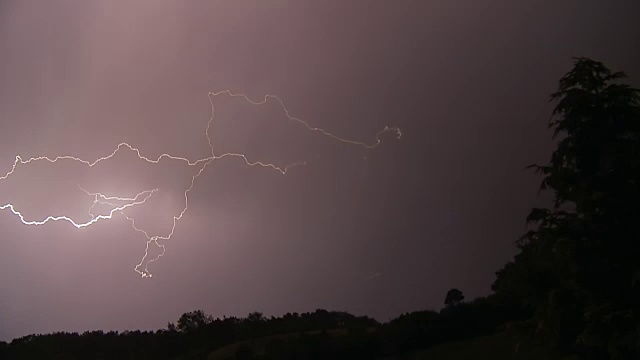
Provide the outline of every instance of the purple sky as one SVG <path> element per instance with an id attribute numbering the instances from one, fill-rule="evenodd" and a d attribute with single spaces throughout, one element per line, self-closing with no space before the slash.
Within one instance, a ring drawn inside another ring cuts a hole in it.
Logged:
<path id="1" fill-rule="evenodd" d="M 495 272 L 515 254 L 514 242 L 524 231 L 524 219 L 531 206 L 545 202 L 536 193 L 539 180 L 523 166 L 548 160 L 552 145 L 546 123 L 552 107 L 547 101 L 560 76 L 571 68 L 571 56 L 589 56 L 627 74 L 636 85 L 640 78 L 640 34 L 635 23 L 640 3 L 628 1 L 540 1 L 530 9 L 515 1 L 227 1 L 152 1 L 104 2 L 78 1 L 3 1 L 0 6 L 0 174 L 10 170 L 15 157 L 72 155 L 91 161 L 111 153 L 120 142 L 130 143 L 151 159 L 165 152 L 195 160 L 210 155 L 204 131 L 211 114 L 208 92 L 229 89 L 259 100 L 267 93 L 279 95 L 292 115 L 343 137 L 370 143 L 385 125 L 401 127 L 403 136 L 398 142 L 392 133 L 382 134 L 382 145 L 370 150 L 322 137 L 287 119 L 277 101 L 257 106 L 223 95 L 216 98 L 216 120 L 210 133 L 217 153 L 241 152 L 252 158 L 280 165 L 308 161 L 284 175 L 264 168 L 248 167 L 238 158 L 213 161 L 196 181 L 187 212 L 166 244 L 166 255 L 148 267 L 154 278 L 142 279 L 133 269 L 145 252 L 145 238 L 121 215 L 80 230 L 63 221 L 36 227 L 23 225 L 9 210 L 0 211 L 0 341 L 32 333 L 97 329 L 147 329 L 164 327 L 185 312 L 201 308 L 209 314 L 243 316 L 252 310 L 272 315 L 323 308 L 373 316 L 384 321 L 408 311 L 439 308 L 449 287 L 458 287 L 470 298 L 489 293 Z M 30 219 L 42 219 L 53 213 L 87 221 L 91 199 L 76 187 L 128 197 L 146 189 L 161 188 L 150 202 L 129 212 L 143 228 L 162 235 L 171 229 L 171 218 L 182 210 L 183 193 L 195 170 L 176 160 L 147 165 L 126 149 L 94 169 L 69 161 L 24 164 L 0 184 L 0 206 L 11 202 Z"/>

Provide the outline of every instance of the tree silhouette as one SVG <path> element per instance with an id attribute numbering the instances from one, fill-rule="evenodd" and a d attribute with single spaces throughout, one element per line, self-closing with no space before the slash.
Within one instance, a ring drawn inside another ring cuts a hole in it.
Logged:
<path id="1" fill-rule="evenodd" d="M 261 312 L 252 312 L 250 313 L 249 313 L 246 319 L 247 321 L 251 322 L 258 323 L 266 321 L 266 319 Z"/>
<path id="2" fill-rule="evenodd" d="M 455 288 L 452 288 L 447 292 L 444 303 L 448 306 L 453 306 L 458 304 L 464 300 L 464 297 L 463 292 Z"/>
<path id="3" fill-rule="evenodd" d="M 191 312 L 185 313 L 178 319 L 177 326 L 178 329 L 183 332 L 192 332 L 196 330 L 204 328 L 208 324 L 214 320 L 210 316 L 206 314 L 201 310 L 197 310 Z"/>
<path id="4" fill-rule="evenodd" d="M 549 164 L 529 166 L 544 176 L 540 189 L 553 191 L 555 200 L 552 209 L 533 208 L 526 221 L 535 227 L 525 234 L 519 242 L 521 253 L 499 273 L 494 288 L 498 293 L 511 293 L 537 310 L 537 333 L 554 352 L 581 353 L 584 358 L 607 359 L 631 359 L 639 353 L 637 337 L 639 320 L 638 307 L 640 303 L 638 282 L 634 281 L 640 270 L 640 212 L 636 208 L 640 200 L 640 91 L 618 81 L 626 77 L 623 73 L 610 71 L 602 63 L 585 58 L 576 58 L 573 69 L 560 80 L 559 89 L 550 97 L 556 104 L 549 126 L 560 139 Z"/>

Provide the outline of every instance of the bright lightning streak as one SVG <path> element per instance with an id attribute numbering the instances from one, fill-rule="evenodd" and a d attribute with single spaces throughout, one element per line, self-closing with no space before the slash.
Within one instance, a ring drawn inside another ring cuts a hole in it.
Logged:
<path id="1" fill-rule="evenodd" d="M 72 219 L 66 216 L 49 216 L 40 221 L 30 220 L 26 220 L 22 213 L 16 210 L 12 204 L 7 204 L 0 206 L 0 210 L 10 209 L 12 213 L 19 217 L 23 224 L 28 225 L 43 225 L 51 221 L 66 221 L 70 223 L 75 227 L 79 229 L 92 225 L 100 220 L 111 219 L 116 211 L 122 211 L 130 207 L 143 204 L 152 194 L 159 189 L 155 189 L 150 191 L 145 191 L 137 195 L 135 200 L 143 194 L 147 194 L 142 200 L 133 202 L 113 208 L 108 215 L 93 216 L 90 221 L 82 223 L 78 223 Z"/>
<path id="2" fill-rule="evenodd" d="M 164 153 L 154 159 L 144 156 L 139 149 L 125 142 L 119 144 L 109 155 L 90 161 L 69 155 L 51 157 L 45 156 L 33 157 L 26 160 L 17 155 L 11 168 L 0 180 L 4 180 L 13 175 L 19 165 L 23 166 L 38 161 L 45 161 L 53 163 L 64 160 L 74 161 L 92 167 L 99 163 L 110 159 L 123 149 L 127 148 L 135 153 L 139 159 L 152 164 L 157 164 L 163 159 L 177 160 L 197 169 L 184 193 L 184 206 L 178 214 L 173 216 L 171 230 L 166 235 L 153 235 L 136 225 L 135 219 L 126 214 L 125 210 L 138 205 L 142 205 L 160 189 L 146 190 L 139 193 L 134 197 L 107 196 L 99 192 L 91 193 L 78 185 L 81 191 L 95 199 L 89 209 L 91 220 L 84 222 L 77 222 L 68 216 L 48 216 L 42 220 L 29 220 L 11 204 L 0 205 L 0 210 L 8 209 L 26 225 L 43 225 L 51 221 L 66 221 L 78 229 L 87 227 L 100 221 L 112 219 L 115 213 L 120 213 L 130 222 L 134 230 L 145 236 L 146 240 L 146 246 L 144 255 L 134 269 L 139 274 L 144 278 L 153 276 L 148 269 L 149 264 L 156 261 L 165 254 L 165 246 L 159 242 L 172 239 L 178 221 L 182 218 L 188 209 L 189 199 L 189 194 L 194 187 L 196 179 L 200 176 L 211 162 L 228 157 L 236 157 L 242 159 L 247 166 L 256 166 L 268 168 L 284 174 L 292 167 L 306 164 L 306 162 L 300 162 L 281 167 L 271 163 L 249 159 L 247 155 L 240 153 L 225 153 L 216 155 L 209 133 L 215 118 L 215 98 L 221 95 L 226 95 L 230 97 L 239 97 L 254 106 L 264 105 L 271 99 L 275 100 L 281 106 L 287 119 L 300 124 L 308 131 L 317 133 L 346 144 L 359 146 L 368 149 L 376 148 L 381 142 L 380 136 L 387 132 L 395 133 L 397 139 L 401 139 L 402 134 L 399 128 L 385 127 L 376 134 L 374 142 L 369 143 L 343 138 L 321 128 L 312 126 L 307 122 L 291 115 L 283 101 L 277 95 L 267 94 L 259 101 L 252 100 L 247 95 L 240 93 L 234 93 L 229 90 L 208 93 L 211 106 L 211 116 L 206 127 L 205 134 L 211 151 L 210 156 L 195 160 Z M 94 215 L 93 210 L 98 204 L 111 206 L 108 215 Z M 161 249 L 160 253 L 153 258 L 149 259 L 149 246 L 152 242 Z M 124 203 L 119 205 L 113 202 Z"/>

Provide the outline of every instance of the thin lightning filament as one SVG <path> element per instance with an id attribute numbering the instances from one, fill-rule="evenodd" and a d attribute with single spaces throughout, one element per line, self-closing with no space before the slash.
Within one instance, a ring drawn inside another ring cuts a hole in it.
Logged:
<path id="1" fill-rule="evenodd" d="M 125 142 L 118 144 L 112 152 L 93 161 L 89 161 L 75 156 L 67 155 L 51 157 L 47 156 L 40 156 L 27 159 L 17 156 L 11 168 L 4 176 L 0 177 L 0 181 L 5 180 L 14 174 L 19 166 L 23 166 L 36 162 L 44 161 L 54 163 L 65 161 L 72 161 L 91 167 L 108 160 L 124 149 L 128 149 L 136 154 L 137 158 L 151 164 L 157 164 L 164 158 L 186 163 L 195 170 L 188 187 L 184 191 L 184 207 L 173 217 L 170 230 L 164 234 L 154 234 L 138 226 L 135 219 L 127 214 L 127 210 L 137 206 L 141 206 L 160 189 L 143 190 L 133 197 L 123 197 L 108 195 L 98 192 L 91 192 L 78 185 L 80 191 L 94 199 L 88 211 L 91 220 L 80 222 L 64 215 L 51 215 L 39 220 L 29 219 L 11 203 L 0 205 L 0 210 L 8 210 L 20 220 L 24 225 L 39 226 L 55 221 L 64 221 L 79 229 L 85 228 L 102 221 L 110 220 L 117 214 L 121 214 L 131 225 L 134 230 L 146 237 L 146 245 L 144 254 L 134 269 L 142 278 L 153 277 L 148 268 L 150 264 L 160 259 L 166 252 L 165 246 L 162 242 L 171 239 L 179 222 L 188 210 L 190 193 L 194 188 L 197 179 L 213 161 L 225 158 L 239 158 L 246 166 L 267 168 L 285 175 L 290 168 L 300 165 L 305 165 L 306 161 L 295 163 L 282 167 L 265 161 L 252 160 L 245 154 L 232 152 L 216 154 L 210 135 L 213 127 L 216 114 L 215 99 L 222 95 L 240 98 L 254 106 L 264 105 L 270 100 L 276 101 L 282 109 L 287 119 L 300 125 L 306 130 L 345 144 L 357 146 L 367 149 L 372 149 L 381 144 L 381 136 L 387 132 L 394 133 L 399 140 L 402 134 L 399 128 L 385 127 L 376 133 L 374 141 L 369 143 L 343 138 L 321 128 L 312 126 L 307 122 L 291 115 L 284 103 L 277 95 L 266 94 L 260 101 L 251 100 L 247 95 L 240 93 L 233 93 L 229 89 L 217 92 L 210 92 L 208 96 L 211 107 L 211 116 L 204 131 L 211 152 L 205 157 L 194 160 L 165 153 L 154 159 L 144 156 L 140 149 Z M 94 210 L 97 205 L 109 206 L 108 214 L 95 215 Z M 152 243 L 161 250 L 155 257 L 149 257 L 149 247 Z"/>

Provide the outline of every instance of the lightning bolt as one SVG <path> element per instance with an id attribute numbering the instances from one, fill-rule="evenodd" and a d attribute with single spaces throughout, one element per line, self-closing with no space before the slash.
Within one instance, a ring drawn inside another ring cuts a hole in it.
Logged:
<path id="1" fill-rule="evenodd" d="M 173 216 L 171 229 L 164 235 L 152 234 L 148 231 L 137 226 L 134 218 L 127 214 L 127 210 L 133 207 L 143 205 L 154 194 L 161 190 L 155 189 L 141 191 L 135 197 L 123 197 L 108 195 L 98 192 L 91 192 L 78 185 L 81 192 L 94 199 L 88 211 L 91 219 L 85 222 L 78 222 L 70 217 L 62 215 L 50 215 L 41 220 L 29 220 L 11 204 L 0 205 L 0 210 L 9 210 L 25 225 L 39 226 L 54 221 L 65 221 L 79 229 L 85 228 L 98 222 L 112 219 L 115 214 L 120 214 L 131 223 L 132 228 L 146 238 L 145 252 L 140 261 L 133 269 L 143 278 L 153 277 L 147 266 L 162 257 L 166 253 L 165 245 L 160 242 L 171 240 L 178 222 L 187 213 L 189 202 L 189 195 L 195 186 L 196 180 L 214 160 L 218 160 L 228 157 L 241 159 L 247 166 L 268 168 L 284 175 L 291 168 L 301 165 L 306 165 L 306 162 L 298 162 L 283 167 L 267 162 L 252 160 L 245 154 L 232 152 L 216 154 L 210 135 L 216 114 L 215 100 L 218 96 L 225 95 L 232 98 L 238 97 L 254 106 L 264 105 L 271 99 L 276 101 L 282 109 L 287 119 L 301 125 L 307 131 L 319 134 L 345 144 L 357 146 L 367 149 L 372 149 L 381 144 L 381 136 L 388 132 L 395 133 L 397 139 L 401 139 L 402 134 L 399 128 L 393 128 L 386 126 L 376 133 L 374 141 L 369 143 L 343 138 L 321 128 L 312 126 L 307 122 L 291 115 L 281 98 L 275 95 L 267 94 L 260 100 L 256 101 L 241 93 L 233 93 L 230 89 L 217 92 L 209 92 L 208 96 L 211 107 L 211 116 L 206 126 L 205 133 L 210 151 L 210 155 L 196 160 L 164 153 L 154 159 L 144 156 L 139 149 L 125 142 L 119 143 L 111 153 L 93 161 L 89 161 L 75 156 L 67 155 L 53 157 L 41 156 L 24 159 L 17 155 L 11 168 L 4 176 L 0 177 L 0 181 L 4 180 L 13 175 L 18 167 L 27 165 L 34 162 L 44 161 L 55 163 L 65 160 L 76 162 L 91 167 L 108 160 L 124 149 L 128 149 L 136 154 L 139 159 L 151 164 L 156 164 L 165 158 L 186 163 L 188 166 L 196 169 L 188 187 L 184 191 L 184 206 L 180 212 Z M 107 215 L 93 215 L 96 204 L 110 207 Z M 152 259 L 149 255 L 149 247 L 153 243 L 162 251 Z"/>

